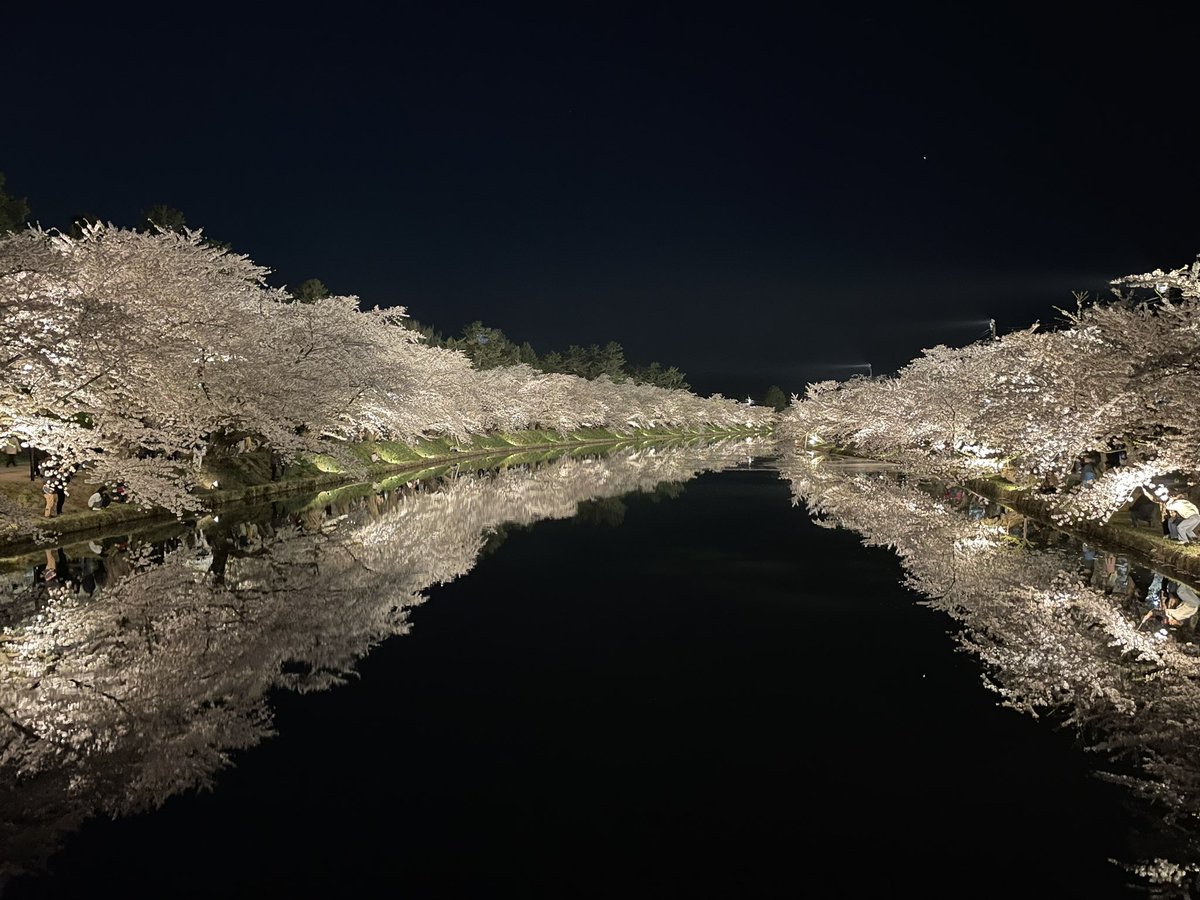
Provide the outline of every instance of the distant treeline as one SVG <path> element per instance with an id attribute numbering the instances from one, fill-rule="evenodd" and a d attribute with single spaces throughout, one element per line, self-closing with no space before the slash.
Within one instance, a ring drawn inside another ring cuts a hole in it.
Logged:
<path id="1" fill-rule="evenodd" d="M 671 389 L 691 389 L 683 372 L 673 366 L 665 367 L 654 361 L 645 367 L 628 363 L 620 343 L 611 341 L 602 346 L 593 344 L 589 346 L 570 345 L 565 352 L 553 351 L 539 355 L 527 341 L 517 345 L 500 330 L 478 321 L 468 324 L 458 336 L 447 338 L 430 326 L 411 319 L 406 322 L 407 327 L 423 334 L 430 345 L 460 351 L 469 357 L 476 368 L 483 370 L 504 366 L 524 364 L 542 372 L 568 374 L 591 380 L 603 375 L 618 383 L 629 381 Z"/>

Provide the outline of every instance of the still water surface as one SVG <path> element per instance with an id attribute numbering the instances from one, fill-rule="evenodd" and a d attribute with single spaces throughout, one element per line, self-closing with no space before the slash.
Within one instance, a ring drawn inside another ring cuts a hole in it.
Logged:
<path id="1" fill-rule="evenodd" d="M 1123 787 L 1094 778 L 1097 762 L 1067 730 L 999 706 L 976 657 L 955 649 L 961 621 L 917 603 L 895 554 L 813 522 L 770 460 L 748 461 L 743 449 L 680 449 L 561 461 L 322 501 L 270 521 L 201 523 L 164 545 L 101 544 L 91 570 L 107 565 L 93 594 L 18 593 L 4 649 L 11 659 L 5 689 L 7 783 L 1 796 L 8 897 L 82 897 L 104 887 L 119 896 L 348 896 L 381 889 L 400 896 L 710 897 L 936 895 L 1145 896 L 1118 864 L 1154 855 L 1153 817 Z M 79 577 L 83 562 L 68 557 L 59 580 Z"/>

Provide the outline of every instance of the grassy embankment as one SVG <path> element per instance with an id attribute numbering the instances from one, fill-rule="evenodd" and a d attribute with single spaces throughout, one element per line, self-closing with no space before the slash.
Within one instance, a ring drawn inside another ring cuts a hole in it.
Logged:
<path id="1" fill-rule="evenodd" d="M 713 440 L 767 433 L 757 429 L 631 429 L 621 432 L 600 428 L 587 428 L 565 433 L 542 429 L 474 436 L 470 441 L 456 441 L 451 438 L 423 439 L 411 444 L 395 442 L 366 442 L 344 445 L 355 465 L 344 465 L 328 455 L 301 459 L 287 466 L 279 479 L 271 480 L 270 453 L 261 451 L 231 455 L 209 454 L 199 475 L 201 483 L 218 486 L 196 491 L 209 509 L 239 505 L 359 483 L 366 489 L 379 481 L 398 482 L 431 477 L 468 464 L 474 471 L 522 463 L 576 451 L 596 452 L 604 449 L 696 439 Z M 95 489 L 85 475 L 76 477 L 61 515 L 51 519 L 40 518 L 44 504 L 39 481 L 29 482 L 27 466 L 22 477 L 16 476 L 0 481 L 0 494 L 31 514 L 28 520 L 0 524 L 0 547 L 11 548 L 33 544 L 35 528 L 50 536 L 109 530 L 126 523 L 174 518 L 168 511 L 131 504 L 114 504 L 105 509 L 89 510 L 85 502 Z"/>

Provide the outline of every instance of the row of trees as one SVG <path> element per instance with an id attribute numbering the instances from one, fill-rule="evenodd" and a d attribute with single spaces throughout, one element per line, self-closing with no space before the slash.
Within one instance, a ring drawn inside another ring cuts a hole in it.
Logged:
<path id="1" fill-rule="evenodd" d="M 266 283 L 267 270 L 190 230 L 144 232 L 85 223 L 78 238 L 34 228 L 0 237 L 0 436 L 11 435 L 72 462 L 91 465 L 101 478 L 124 481 L 139 500 L 181 510 L 196 505 L 188 491 L 210 447 L 252 434 L 287 457 L 303 451 L 337 453 L 340 443 L 365 436 L 406 441 L 427 435 L 465 436 L 496 430 L 660 427 L 758 427 L 770 423 L 770 412 L 717 396 L 709 398 L 601 375 L 593 379 L 540 372 L 522 363 L 478 370 L 461 350 L 426 345 L 419 333 L 407 327 L 403 308 L 362 311 L 355 296 L 327 296 L 310 304 Z"/>
<path id="2" fill-rule="evenodd" d="M 685 374 L 673 366 L 665 367 L 656 361 L 643 367 L 627 362 L 621 345 L 615 342 L 599 345 L 584 346 L 572 345 L 563 353 L 553 351 L 540 356 L 528 342 L 517 345 L 500 330 L 476 321 L 466 326 L 457 337 L 446 338 L 431 326 L 409 319 L 406 327 L 423 334 L 428 345 L 462 351 L 478 370 L 523 364 L 541 372 L 567 374 L 589 379 L 606 375 L 614 382 L 632 381 L 672 389 L 689 390 Z M 141 210 L 135 230 L 150 232 L 165 230 L 183 234 L 188 228 L 187 216 L 180 209 L 163 204 L 156 204 Z M 0 172 L 0 233 L 22 230 L 30 220 L 30 210 L 27 199 L 9 196 L 4 189 L 4 175 Z M 330 289 L 319 279 L 311 278 L 302 282 L 290 293 L 300 303 L 314 303 L 332 296 Z M 100 223 L 102 218 L 92 213 L 80 213 L 73 216 L 65 231 L 70 237 L 81 238 L 86 227 Z M 230 245 L 208 237 L 207 244 L 228 250 Z"/>
<path id="3" fill-rule="evenodd" d="M 844 445 L 873 456 L 893 459 L 918 472 L 928 472 L 954 479 L 998 472 L 1027 487 L 1063 488 L 1080 455 L 1119 446 L 1128 448 L 1128 466 L 1111 470 L 1086 489 L 1059 493 L 1056 501 L 1062 519 L 1105 519 L 1129 499 L 1132 488 L 1172 473 L 1200 471 L 1200 407 L 1193 401 L 1200 389 L 1200 260 L 1193 266 L 1118 279 L 1113 302 L 1091 303 L 1082 295 L 1059 329 L 1044 331 L 1037 326 L 963 348 L 935 347 L 891 377 L 861 378 L 810 385 L 803 399 L 795 399 L 784 421 L 783 433 L 800 443 Z"/>

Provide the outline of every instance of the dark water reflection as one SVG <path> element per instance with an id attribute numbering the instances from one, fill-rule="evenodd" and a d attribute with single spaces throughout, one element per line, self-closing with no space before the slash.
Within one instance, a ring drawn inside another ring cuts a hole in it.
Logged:
<path id="1" fill-rule="evenodd" d="M 1007 528 L 959 514 L 916 485 L 782 459 L 794 496 L 814 507 L 815 521 L 791 508 L 788 484 L 736 446 L 629 452 L 325 498 L 285 516 L 202 522 L 165 540 L 111 542 L 52 556 L 55 579 L 15 570 L 3 647 L 0 857 L 8 875 L 48 865 L 49 873 L 12 878 L 4 896 L 78 896 L 102 884 L 126 896 L 359 896 L 384 884 L 400 896 L 691 897 L 872 896 L 914 891 L 927 896 L 1145 896 L 1148 883 L 1121 866 L 1161 858 L 1186 865 L 1191 854 L 1191 658 L 1179 633 L 1163 642 L 1136 630 L 1138 596 L 1091 584 L 1078 546 L 1017 543 Z M 1134 561 L 1131 582 L 1150 584 Z"/>
<path id="2" fill-rule="evenodd" d="M 156 807 L 181 790 L 210 786 L 233 752 L 254 746 L 272 733 L 271 691 L 317 692 L 347 681 L 361 657 L 386 638 L 408 632 L 410 609 L 424 601 L 424 590 L 462 576 L 513 527 L 580 514 L 618 524 L 622 495 L 641 490 L 671 497 L 676 485 L 706 470 L 746 464 L 748 445 L 742 442 L 723 445 L 658 447 L 496 471 L 324 496 L 280 520 L 206 518 L 166 540 L 111 539 L 69 549 L 55 548 L 8 572 L 1 690 L 0 873 L 9 875 L 40 867 L 64 836 L 96 812 L 124 815 Z"/>
<path id="3" fill-rule="evenodd" d="M 1113 861 L 1135 876 L 1126 887 L 1165 896 L 1193 896 L 1200 867 L 1197 817 L 1200 812 L 1200 641 L 1196 636 L 1195 588 L 1176 575 L 1134 555 L 1093 546 L 950 485 L 909 481 L 900 472 L 799 452 L 780 462 L 797 502 L 805 505 L 818 522 L 860 533 L 865 545 L 889 547 L 902 560 L 907 585 L 924 597 L 923 604 L 949 615 L 960 625 L 956 638 L 962 648 L 983 662 L 984 681 L 1009 707 L 1046 720 L 1077 736 L 1094 757 L 1098 775 L 1128 791 L 1129 847 Z M 1074 853 L 1092 851 L 1065 836 L 1064 843 Z"/>

